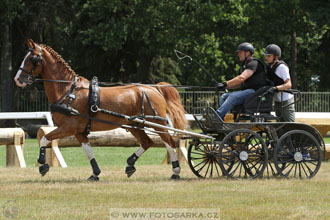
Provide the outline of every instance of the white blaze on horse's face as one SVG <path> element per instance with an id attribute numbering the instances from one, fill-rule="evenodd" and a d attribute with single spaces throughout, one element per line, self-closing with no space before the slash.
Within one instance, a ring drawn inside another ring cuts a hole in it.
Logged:
<path id="1" fill-rule="evenodd" d="M 22 83 L 20 82 L 19 79 L 22 72 L 22 68 L 23 69 L 26 58 L 31 54 L 31 51 L 29 51 L 22 62 L 18 71 L 14 79 L 14 82 L 15 80 L 17 86 L 20 87 L 25 87 L 26 85 L 25 81 L 24 83 Z"/>

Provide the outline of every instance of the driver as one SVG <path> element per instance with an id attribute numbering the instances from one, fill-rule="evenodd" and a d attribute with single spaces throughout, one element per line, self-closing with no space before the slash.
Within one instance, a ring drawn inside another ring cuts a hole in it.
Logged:
<path id="1" fill-rule="evenodd" d="M 238 46 L 236 51 L 240 61 L 241 61 L 241 65 L 239 71 L 239 75 L 232 79 L 228 81 L 221 83 L 217 83 L 217 90 L 222 90 L 226 88 L 233 89 L 240 88 L 240 90 L 238 91 L 223 94 L 220 99 L 219 103 L 219 107 L 216 111 L 223 121 L 227 112 L 228 112 L 236 105 L 242 104 L 247 97 L 252 94 L 258 89 L 262 87 L 267 85 L 266 80 L 264 65 L 258 60 L 253 57 L 254 51 L 254 47 L 249 42 L 244 42 Z"/>

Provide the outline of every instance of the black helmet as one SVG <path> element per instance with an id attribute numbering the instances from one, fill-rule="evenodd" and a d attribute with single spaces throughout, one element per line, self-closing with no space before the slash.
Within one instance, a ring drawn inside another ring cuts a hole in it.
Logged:
<path id="1" fill-rule="evenodd" d="M 264 53 L 266 55 L 274 55 L 280 57 L 281 55 L 281 49 L 278 45 L 274 44 L 271 44 L 267 46 Z"/>
<path id="2" fill-rule="evenodd" d="M 252 46 L 253 45 L 247 42 L 245 42 L 240 44 L 239 45 L 237 48 L 236 52 L 243 51 L 241 50 L 246 51 L 250 51 L 252 55 L 254 52 L 254 47 Z"/>

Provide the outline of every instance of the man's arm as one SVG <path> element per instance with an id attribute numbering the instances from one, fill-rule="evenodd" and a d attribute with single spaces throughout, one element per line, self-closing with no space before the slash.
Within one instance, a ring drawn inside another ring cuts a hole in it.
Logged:
<path id="1" fill-rule="evenodd" d="M 278 90 L 284 90 L 291 89 L 292 85 L 291 83 L 291 79 L 289 78 L 287 78 L 284 83 L 284 84 L 277 86 L 276 86 Z"/>
<path id="2" fill-rule="evenodd" d="M 282 85 L 277 86 L 275 87 L 279 90 L 286 90 L 291 88 L 292 86 L 291 80 L 290 78 L 289 71 L 288 67 L 283 64 L 279 65 L 275 73 L 278 77 L 282 78 L 284 82 Z"/>
<path id="3" fill-rule="evenodd" d="M 238 76 L 237 76 L 234 78 L 226 82 L 227 84 L 227 88 L 232 89 L 234 89 L 240 87 L 241 84 L 246 80 L 253 75 L 254 71 L 250 69 L 246 69 Z"/>

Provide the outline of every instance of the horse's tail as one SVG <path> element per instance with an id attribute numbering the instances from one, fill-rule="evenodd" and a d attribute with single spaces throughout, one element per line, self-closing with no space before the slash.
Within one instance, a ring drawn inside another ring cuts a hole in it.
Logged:
<path id="1" fill-rule="evenodd" d="M 168 86 L 160 86 L 156 88 L 162 93 L 162 94 L 166 101 L 167 105 L 167 113 L 169 116 L 171 120 L 174 127 L 178 129 L 183 130 L 188 127 L 188 122 L 186 119 L 185 115 L 185 111 L 181 103 L 181 101 L 179 93 L 175 88 L 170 86 L 171 84 L 164 82 L 159 82 L 161 83 L 157 83 L 157 85 L 170 85 Z"/>

